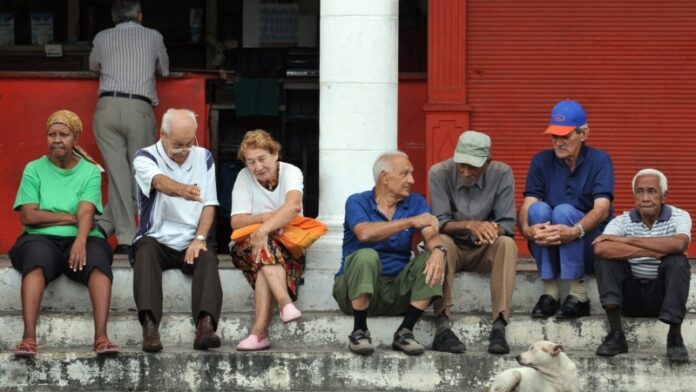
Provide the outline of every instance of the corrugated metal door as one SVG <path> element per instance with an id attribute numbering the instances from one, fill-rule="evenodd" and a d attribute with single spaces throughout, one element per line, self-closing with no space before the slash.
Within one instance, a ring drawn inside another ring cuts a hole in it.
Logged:
<path id="1" fill-rule="evenodd" d="M 696 182 L 694 178 L 696 135 L 696 0 L 660 0 L 650 1 L 618 0 L 549 2 L 545 1 L 469 0 L 467 19 L 467 72 L 468 102 L 472 107 L 471 128 L 488 132 L 493 137 L 493 157 L 510 163 L 515 172 L 517 197 L 519 206 L 530 158 L 535 152 L 551 147 L 550 137 L 542 134 L 547 124 L 550 109 L 559 99 L 576 99 L 586 108 L 591 131 L 588 143 L 612 154 L 616 171 L 615 210 L 619 213 L 632 207 L 631 178 L 639 168 L 652 167 L 664 171 L 669 180 L 669 203 L 688 210 L 696 220 Z M 692 246 L 690 254 L 695 254 L 696 247 Z"/>

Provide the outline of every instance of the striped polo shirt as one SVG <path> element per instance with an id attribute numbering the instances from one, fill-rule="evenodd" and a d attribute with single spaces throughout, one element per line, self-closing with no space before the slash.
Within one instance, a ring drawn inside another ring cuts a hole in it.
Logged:
<path id="1" fill-rule="evenodd" d="M 205 148 L 194 146 L 184 163 L 180 165 L 167 156 L 161 140 L 155 144 L 137 151 L 134 161 L 135 178 L 137 185 L 137 197 L 140 219 L 134 242 L 144 236 L 152 237 L 160 243 L 177 250 L 183 250 L 189 246 L 195 235 L 203 208 L 207 206 L 218 206 L 215 167 L 211 153 Z M 171 196 L 156 190 L 152 185 L 152 179 L 158 175 L 163 175 L 176 182 L 187 185 L 194 184 L 200 187 L 202 201 L 192 201 L 176 196 Z"/>
<path id="2" fill-rule="evenodd" d="M 689 213 L 671 205 L 663 204 L 659 219 L 654 223 L 652 228 L 648 228 L 642 221 L 638 211 L 634 209 L 612 219 L 606 227 L 602 234 L 629 237 L 658 237 L 671 236 L 677 234 L 684 234 L 691 238 L 691 230 L 692 222 Z M 636 279 L 655 279 L 658 274 L 660 260 L 649 257 L 635 258 L 629 260 L 633 275 Z"/>
<path id="3" fill-rule="evenodd" d="M 155 86 L 155 71 L 159 72 L 163 76 L 167 76 L 169 72 L 169 60 L 162 36 L 158 31 L 144 27 L 138 23 L 130 21 L 121 23 L 112 28 L 101 31 L 95 36 L 89 60 L 90 69 L 100 74 L 99 92 L 110 91 L 141 95 L 149 98 L 155 107 L 159 102 Z"/>

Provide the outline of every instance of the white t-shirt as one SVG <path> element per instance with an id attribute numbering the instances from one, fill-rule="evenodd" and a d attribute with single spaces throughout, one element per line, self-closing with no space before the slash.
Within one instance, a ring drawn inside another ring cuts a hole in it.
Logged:
<path id="1" fill-rule="evenodd" d="M 272 192 L 261 185 L 251 172 L 246 168 L 242 169 L 237 176 L 232 192 L 231 199 L 231 216 L 238 214 L 257 214 L 276 211 L 286 202 L 286 194 L 290 191 L 296 190 L 303 193 L 303 175 L 300 169 L 293 165 L 280 161 L 279 166 L 278 185 Z"/>
<path id="2" fill-rule="evenodd" d="M 156 144 L 149 146 L 138 151 L 134 160 L 135 179 L 138 186 L 137 195 L 140 218 L 140 223 L 136 233 L 135 242 L 144 235 L 154 238 L 160 243 L 177 250 L 182 250 L 188 247 L 195 236 L 200 217 L 204 206 L 218 206 L 214 160 L 209 151 L 200 147 L 193 147 L 186 160 L 181 166 L 166 155 L 162 142 L 158 140 Z M 195 184 L 200 187 L 202 202 L 190 201 L 180 197 L 170 196 L 160 192 L 152 187 L 152 179 L 159 174 L 163 175 L 177 182 L 184 184 Z"/>

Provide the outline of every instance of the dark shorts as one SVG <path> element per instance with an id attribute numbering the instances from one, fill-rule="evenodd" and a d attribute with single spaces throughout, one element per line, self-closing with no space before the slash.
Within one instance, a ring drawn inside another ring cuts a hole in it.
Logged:
<path id="1" fill-rule="evenodd" d="M 16 241 L 9 253 L 13 267 L 21 273 L 23 277 L 37 268 L 43 268 L 47 284 L 64 274 L 72 280 L 87 285 L 91 271 L 95 268 L 99 269 L 113 282 L 111 267 L 113 256 L 112 250 L 106 240 L 95 237 L 88 237 L 86 246 L 87 260 L 85 267 L 80 271 L 72 271 L 69 267 L 69 260 L 71 247 L 76 237 L 67 237 L 44 235 L 33 235 L 24 233 Z"/>

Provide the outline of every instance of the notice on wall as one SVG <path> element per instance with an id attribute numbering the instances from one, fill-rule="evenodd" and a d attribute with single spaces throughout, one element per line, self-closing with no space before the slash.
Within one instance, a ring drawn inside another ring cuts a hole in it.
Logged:
<path id="1" fill-rule="evenodd" d="M 44 44 L 44 49 L 46 57 L 53 58 L 62 57 L 63 55 L 62 49 L 62 45 L 60 44 L 46 44 L 45 46 Z"/>

